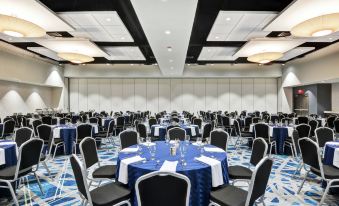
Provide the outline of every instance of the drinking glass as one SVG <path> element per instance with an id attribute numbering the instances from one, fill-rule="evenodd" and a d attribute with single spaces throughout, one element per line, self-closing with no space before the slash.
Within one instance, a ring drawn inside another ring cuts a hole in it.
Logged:
<path id="1" fill-rule="evenodd" d="M 185 165 L 185 159 L 184 159 L 187 152 L 187 145 L 185 144 L 181 144 L 179 148 L 180 152 L 181 161 L 182 165 Z"/>
<path id="2" fill-rule="evenodd" d="M 198 137 L 196 141 L 197 145 L 200 146 L 202 145 L 202 138 L 200 137 Z"/>
<path id="3" fill-rule="evenodd" d="M 166 144 L 168 144 L 170 141 L 169 135 L 168 137 L 166 134 L 165 139 Z"/>
<path id="4" fill-rule="evenodd" d="M 149 150 L 151 157 L 152 162 L 154 160 L 155 160 L 156 146 L 157 145 L 151 145 L 150 147 L 149 145 Z"/>
<path id="5" fill-rule="evenodd" d="M 146 137 L 146 142 L 148 146 L 151 144 L 151 137 Z"/>
<path id="6" fill-rule="evenodd" d="M 191 136 L 187 135 L 185 137 L 185 143 L 188 145 L 190 141 L 190 137 Z"/>

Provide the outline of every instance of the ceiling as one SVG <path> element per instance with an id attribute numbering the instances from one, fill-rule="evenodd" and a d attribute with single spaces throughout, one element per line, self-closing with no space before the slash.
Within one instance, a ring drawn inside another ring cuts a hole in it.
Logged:
<path id="1" fill-rule="evenodd" d="M 134 0 L 102 0 L 98 1 L 88 0 L 15 0 L 0 0 L 0 14 L 12 15 L 23 18 L 39 25 L 45 29 L 48 35 L 42 38 L 20 38 L 10 37 L 0 33 L 1 40 L 41 56 L 63 64 L 73 64 L 58 57 L 56 52 L 63 51 L 85 51 L 96 59 L 88 64 L 131 64 L 158 65 L 163 76 L 177 76 L 182 75 L 186 65 L 203 65 L 231 63 L 236 64 L 249 63 L 246 58 L 255 51 L 264 51 L 267 46 L 285 54 L 283 57 L 273 62 L 281 64 L 306 55 L 339 41 L 339 32 L 335 33 L 329 36 L 316 38 L 294 38 L 288 35 L 292 26 L 308 18 L 327 13 L 339 12 L 339 0 L 327 0 L 326 4 L 321 0 L 184 0 L 150 0 L 146 1 Z"/>

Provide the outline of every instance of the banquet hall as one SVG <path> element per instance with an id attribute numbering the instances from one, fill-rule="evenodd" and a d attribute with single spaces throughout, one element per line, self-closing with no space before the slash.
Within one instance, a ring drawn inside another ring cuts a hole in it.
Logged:
<path id="1" fill-rule="evenodd" d="M 339 0 L 333 0 L 63 0 L 0 0 L 0 205 L 9 206 L 29 205 L 40 206 L 74 205 L 107 206 L 222 206 L 339 205 Z"/>

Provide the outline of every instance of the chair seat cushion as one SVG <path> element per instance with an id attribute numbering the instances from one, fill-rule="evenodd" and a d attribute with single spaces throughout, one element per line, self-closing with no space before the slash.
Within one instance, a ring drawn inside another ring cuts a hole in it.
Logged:
<path id="1" fill-rule="evenodd" d="M 94 170 L 92 174 L 93 178 L 107 178 L 111 179 L 115 178 L 116 166 L 114 165 L 106 165 L 102 166 Z"/>
<path id="2" fill-rule="evenodd" d="M 330 165 L 323 165 L 324 175 L 326 179 L 339 179 L 339 169 Z M 316 175 L 321 176 L 320 170 L 319 170 L 315 168 L 311 167 L 311 171 L 316 174 Z"/>
<path id="3" fill-rule="evenodd" d="M 251 179 L 252 173 L 252 171 L 248 168 L 241 166 L 232 166 L 228 167 L 228 169 L 229 177 L 232 179 Z"/>
<path id="4" fill-rule="evenodd" d="M 244 206 L 246 202 L 247 193 L 248 192 L 232 185 L 226 185 L 228 186 L 222 188 L 219 190 L 211 192 L 211 201 L 212 201 L 222 206 Z"/>
<path id="5" fill-rule="evenodd" d="M 11 166 L 0 170 L 0 179 L 6 180 L 10 180 L 14 179 L 15 174 L 16 170 L 16 166 Z M 19 173 L 19 177 L 20 177 L 29 173 L 33 170 L 31 169 L 26 169 L 28 170 L 20 171 Z"/>
<path id="6" fill-rule="evenodd" d="M 110 183 L 103 186 L 97 188 L 91 191 L 90 192 L 93 204 L 93 205 L 97 206 L 101 205 L 99 206 L 113 205 L 125 200 L 127 200 L 130 198 L 130 194 L 131 192 L 129 190 L 122 187 L 115 183 Z"/>

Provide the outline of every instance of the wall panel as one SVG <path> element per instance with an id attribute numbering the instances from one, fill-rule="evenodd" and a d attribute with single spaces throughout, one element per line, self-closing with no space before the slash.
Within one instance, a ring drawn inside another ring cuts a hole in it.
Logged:
<path id="1" fill-rule="evenodd" d="M 147 102 L 146 98 L 147 96 L 146 79 L 135 79 L 134 88 L 135 86 L 135 95 L 134 99 L 135 103 L 135 110 L 138 111 L 138 110 L 142 111 L 146 111 L 147 109 Z"/>
<path id="2" fill-rule="evenodd" d="M 78 87 L 79 85 L 78 91 L 79 107 L 79 111 L 86 111 L 90 110 L 88 108 L 88 86 L 87 79 L 79 79 Z"/>
<path id="3" fill-rule="evenodd" d="M 182 89 L 182 79 L 171 79 L 170 88 L 171 86 L 171 111 L 176 110 L 178 111 L 182 111 L 183 106 Z"/>
<path id="4" fill-rule="evenodd" d="M 123 88 L 122 79 L 112 79 L 111 82 L 111 88 L 112 92 L 111 103 L 112 103 L 111 107 L 113 111 L 114 112 L 118 112 L 123 110 Z"/>
<path id="5" fill-rule="evenodd" d="M 182 89 L 183 93 L 182 96 L 183 106 L 183 110 L 191 112 L 194 112 L 194 108 L 191 106 L 195 104 L 196 98 L 194 95 L 194 80 L 192 79 L 183 79 L 182 82 Z"/>
<path id="6" fill-rule="evenodd" d="M 70 79 L 70 86 L 69 84 L 70 90 L 70 111 L 74 112 L 78 112 L 79 110 L 79 79 Z"/>
<path id="7" fill-rule="evenodd" d="M 123 111 L 134 111 L 134 105 L 135 107 L 134 100 L 134 94 L 135 96 L 134 89 L 134 79 L 123 79 Z"/>
<path id="8" fill-rule="evenodd" d="M 254 79 L 254 110 L 257 110 L 262 111 L 266 110 L 266 85 L 265 87 L 266 82 L 265 79 Z"/>
<path id="9" fill-rule="evenodd" d="M 171 103 L 171 92 L 170 83 L 170 79 L 159 79 L 158 81 L 159 91 L 159 95 L 158 99 L 159 105 L 159 111 L 170 111 Z"/>
<path id="10" fill-rule="evenodd" d="M 230 111 L 237 111 L 239 112 L 243 109 L 241 108 L 242 102 L 242 80 L 240 79 L 230 79 Z"/>
<path id="11" fill-rule="evenodd" d="M 241 106 L 242 110 L 252 111 L 254 110 L 253 103 L 253 86 L 254 82 L 253 79 L 242 79 L 242 104 Z"/>
<path id="12" fill-rule="evenodd" d="M 230 82 L 229 79 L 218 79 L 218 110 L 225 111 L 229 111 L 230 109 L 230 99 L 229 86 Z"/>
<path id="13" fill-rule="evenodd" d="M 151 111 L 153 113 L 158 111 L 158 95 L 159 97 L 158 91 L 159 93 L 158 86 L 158 80 L 156 79 L 147 79 L 147 110 Z"/>
<path id="14" fill-rule="evenodd" d="M 205 106 L 205 79 L 194 79 L 194 94 L 196 98 L 195 104 L 193 104 L 192 103 L 192 108 L 193 106 L 194 105 L 194 108 L 195 112 L 206 109 Z"/>
<path id="15" fill-rule="evenodd" d="M 98 111 L 105 111 L 109 112 L 112 110 L 111 107 L 111 84 L 109 79 L 100 79 L 99 82 L 99 94 L 100 110 Z"/>

